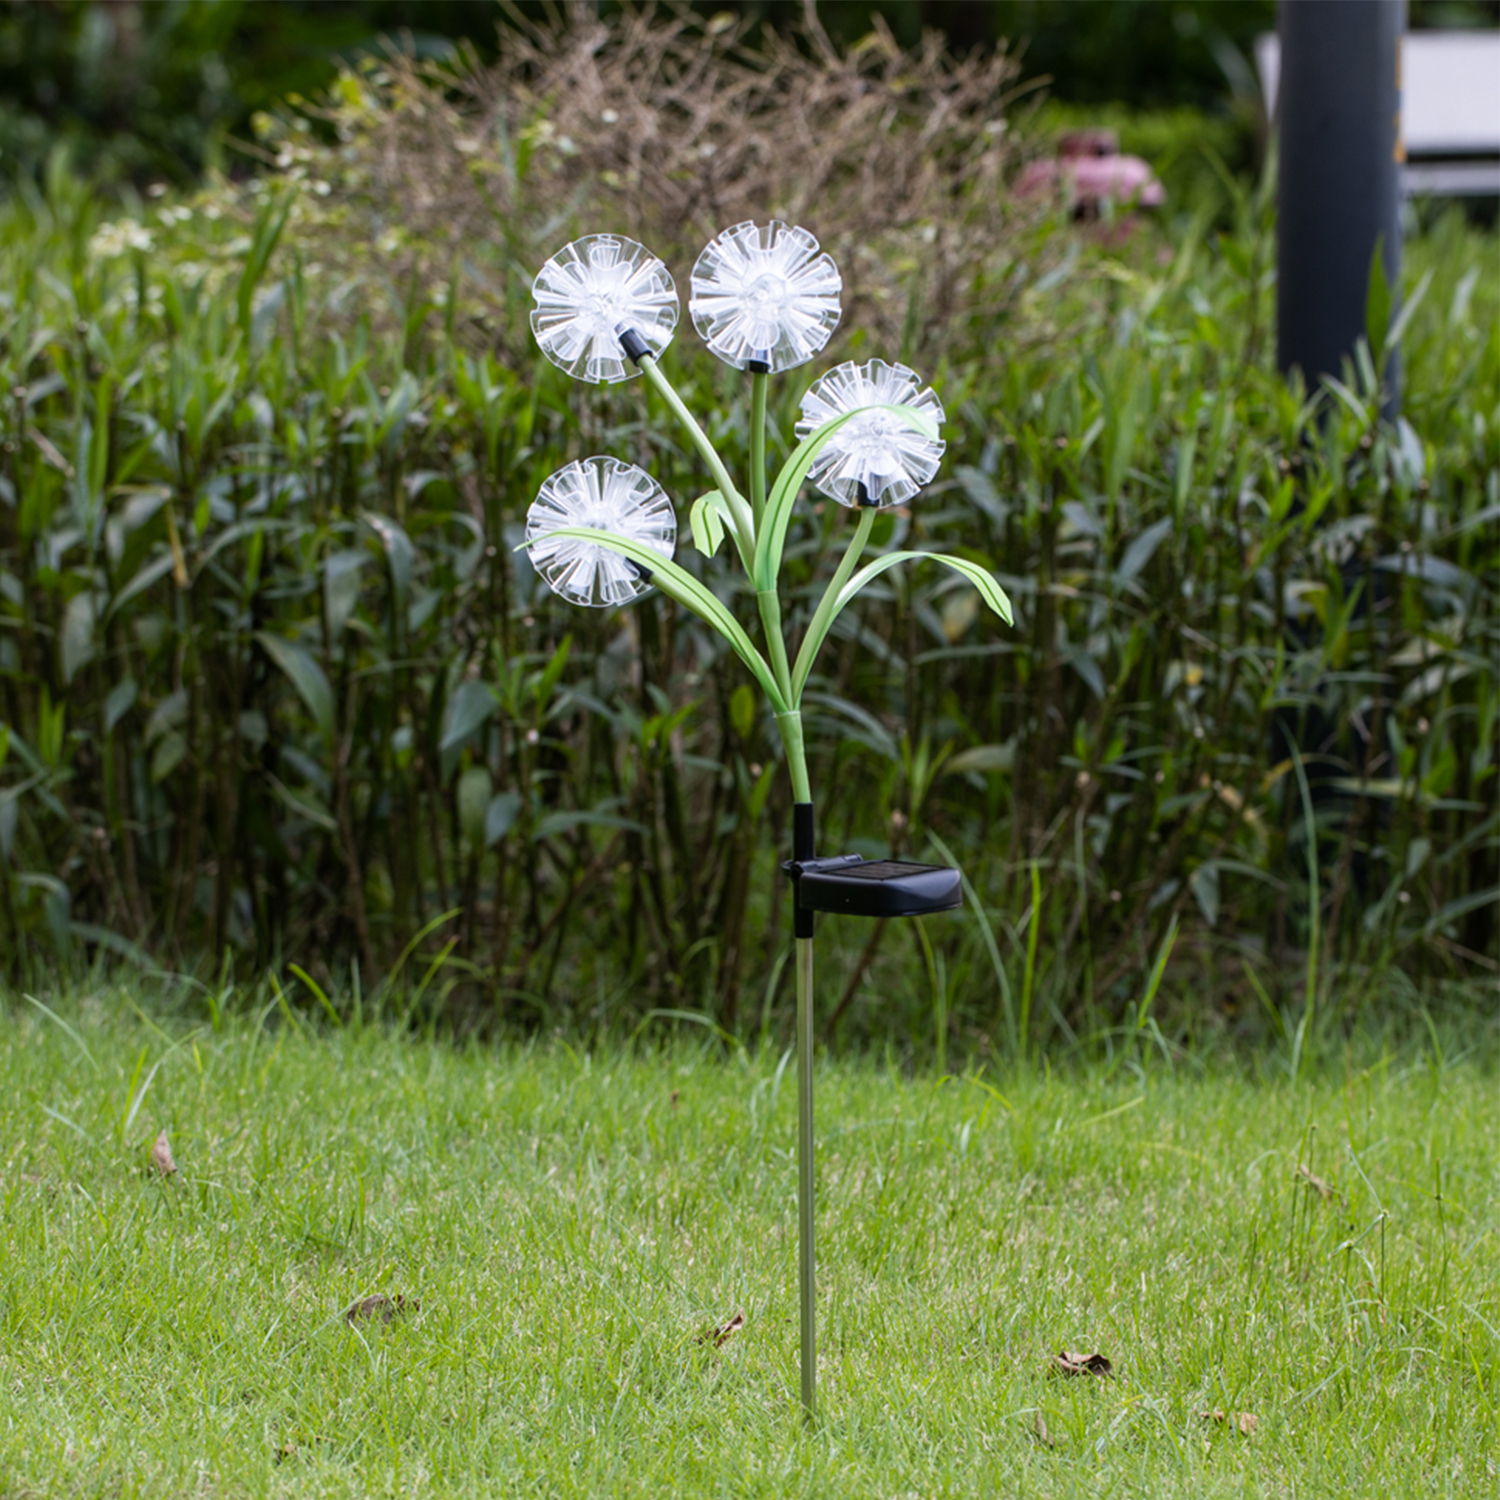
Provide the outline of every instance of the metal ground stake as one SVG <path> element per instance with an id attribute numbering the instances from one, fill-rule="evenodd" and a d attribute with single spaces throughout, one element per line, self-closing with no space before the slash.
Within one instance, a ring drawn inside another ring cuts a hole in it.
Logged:
<path id="1" fill-rule="evenodd" d="M 801 1395 L 805 1418 L 811 1422 L 815 1414 L 816 1388 L 815 1241 L 815 1209 L 813 1075 L 814 1026 L 813 997 L 813 938 L 799 936 L 796 940 L 796 976 L 799 1123 L 798 1168 L 799 1274 L 800 1318 Z"/>
<path id="2" fill-rule="evenodd" d="M 813 1081 L 814 1033 L 813 985 L 813 912 L 803 909 L 797 899 L 798 881 L 794 874 L 793 891 L 796 979 L 799 1125 L 798 1146 L 798 1214 L 801 1398 L 805 1420 L 813 1420 L 816 1404 L 815 1212 Z M 814 811 L 811 802 L 798 802 L 793 807 L 793 870 L 814 857 Z"/>

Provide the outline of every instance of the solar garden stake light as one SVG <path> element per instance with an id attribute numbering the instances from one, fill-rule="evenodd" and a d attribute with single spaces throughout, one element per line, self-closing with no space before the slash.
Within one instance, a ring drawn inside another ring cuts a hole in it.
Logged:
<path id="1" fill-rule="evenodd" d="M 962 903 L 958 870 L 899 861 L 865 861 L 856 855 L 818 858 L 800 704 L 823 642 L 840 613 L 874 578 L 903 563 L 932 559 L 960 573 L 1007 624 L 1012 618 L 1008 597 L 988 572 L 967 559 L 931 552 L 889 551 L 858 568 L 879 509 L 909 502 L 936 472 L 944 449 L 941 402 L 910 368 L 876 359 L 841 364 L 818 379 L 803 398 L 795 449 L 768 488 L 765 461 L 767 378 L 810 361 L 824 347 L 840 319 L 841 276 L 810 232 L 776 222 L 743 222 L 715 236 L 693 265 L 689 307 L 696 329 L 716 356 L 750 375 L 752 412 L 747 495 L 658 365 L 679 320 L 678 292 L 665 264 L 634 241 L 612 234 L 591 234 L 564 247 L 543 266 L 533 284 L 532 330 L 545 356 L 578 379 L 609 384 L 641 374 L 666 403 L 703 459 L 717 486 L 692 503 L 688 518 L 695 547 L 712 557 L 728 535 L 756 595 L 765 653 L 717 596 L 673 560 L 677 529 L 675 508 L 655 479 L 635 465 L 601 455 L 572 462 L 546 479 L 528 513 L 524 547 L 552 590 L 575 604 L 608 608 L 630 602 L 653 585 L 716 630 L 750 670 L 771 705 L 785 753 L 794 798 L 792 857 L 783 867 L 794 883 L 799 1123 L 798 1187 L 801 1401 L 807 1418 L 815 1412 L 813 1044 L 813 938 L 817 910 L 880 917 L 950 909 Z M 798 492 L 809 480 L 826 495 L 859 513 L 852 537 L 805 628 L 795 660 L 788 656 L 779 588 L 784 543 Z"/>

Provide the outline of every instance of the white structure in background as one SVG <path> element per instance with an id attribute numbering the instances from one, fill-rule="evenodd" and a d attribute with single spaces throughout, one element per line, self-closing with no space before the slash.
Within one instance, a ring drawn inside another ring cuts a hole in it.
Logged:
<path id="1" fill-rule="evenodd" d="M 1405 195 L 1475 196 L 1500 194 L 1500 31 L 1426 31 L 1408 33 L 1401 39 L 1402 136 L 1406 157 L 1402 170 L 1402 190 Z M 1274 118 L 1280 66 L 1279 37 L 1269 32 L 1256 39 L 1255 55 L 1268 118 Z"/>

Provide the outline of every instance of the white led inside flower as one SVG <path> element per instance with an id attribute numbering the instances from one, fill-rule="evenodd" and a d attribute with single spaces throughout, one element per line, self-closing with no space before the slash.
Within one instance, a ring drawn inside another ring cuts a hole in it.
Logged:
<path id="1" fill-rule="evenodd" d="M 638 373 L 621 348 L 620 335 L 627 329 L 638 331 L 653 355 L 659 356 L 670 341 L 680 313 L 676 287 L 664 263 L 636 242 L 613 234 L 590 235 L 569 244 L 548 260 L 533 282 L 531 325 L 538 344 L 547 358 L 576 378 L 591 383 L 616 383 Z"/>
<path id="2" fill-rule="evenodd" d="M 904 504 L 934 477 L 947 444 L 940 437 L 917 430 L 894 411 L 865 410 L 836 431 L 809 469 L 809 477 L 821 491 L 847 506 Z M 804 396 L 795 435 L 801 440 L 835 417 L 866 407 L 896 405 L 908 407 L 926 418 L 934 435 L 939 431 L 946 415 L 935 393 L 909 368 L 876 359 L 862 365 L 848 361 L 822 376 Z"/>
<path id="3" fill-rule="evenodd" d="M 628 603 L 651 587 L 647 569 L 596 542 L 552 535 L 562 528 L 588 528 L 639 541 L 669 560 L 674 553 L 677 517 L 662 487 L 643 469 L 610 457 L 597 456 L 571 463 L 548 477 L 528 511 L 525 532 L 532 564 L 556 594 L 576 604 L 603 608 Z"/>
<path id="4" fill-rule="evenodd" d="M 691 275 L 689 308 L 696 328 L 715 356 L 740 369 L 759 363 L 775 373 L 807 362 L 825 346 L 840 318 L 842 282 L 836 265 L 807 230 L 774 221 L 763 227 L 748 221 L 721 232 L 701 253 Z"/>

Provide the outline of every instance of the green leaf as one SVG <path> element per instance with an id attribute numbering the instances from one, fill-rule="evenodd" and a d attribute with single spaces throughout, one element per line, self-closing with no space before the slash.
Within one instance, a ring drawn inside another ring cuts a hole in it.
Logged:
<path id="1" fill-rule="evenodd" d="M 338 643 L 357 604 L 360 590 L 360 572 L 366 560 L 366 553 L 352 548 L 330 554 L 324 564 L 325 615 L 330 649 Z"/>
<path id="2" fill-rule="evenodd" d="M 934 561 L 959 573 L 973 583 L 986 603 L 1006 624 L 1013 624 L 1013 613 L 1008 597 L 989 571 L 967 559 L 934 552 L 903 551 L 886 555 L 877 559 L 854 576 L 840 593 L 838 607 L 846 605 L 875 577 L 904 562 Z"/>
<path id="3" fill-rule="evenodd" d="M 747 815 L 752 822 L 758 819 L 765 806 L 773 780 L 774 763 L 764 767 L 751 790 L 746 807 Z"/>
<path id="4" fill-rule="evenodd" d="M 464 837 L 474 850 L 485 848 L 486 819 L 492 796 L 492 782 L 489 770 L 483 764 L 468 767 L 459 779 L 457 790 L 457 806 L 459 825 Z"/>
<path id="5" fill-rule="evenodd" d="M 1207 924 L 1211 927 L 1216 927 L 1220 908 L 1219 864 L 1211 859 L 1198 866 L 1192 873 L 1189 880 L 1190 889 Z"/>
<path id="6" fill-rule="evenodd" d="M 493 847 L 505 837 L 514 825 L 522 806 L 522 798 L 517 792 L 504 792 L 493 796 L 485 813 L 484 826 L 484 843 L 486 848 Z"/>
<path id="7" fill-rule="evenodd" d="M 731 724 L 735 732 L 742 740 L 748 739 L 753 731 L 755 722 L 755 702 L 753 690 L 746 684 L 740 684 L 731 695 L 729 703 L 729 715 Z"/>
<path id="8" fill-rule="evenodd" d="M 94 597 L 90 590 L 84 589 L 68 600 L 61 631 L 61 664 L 64 683 L 71 684 L 78 671 L 95 657 L 94 635 L 95 615 Z"/>
<path id="9" fill-rule="evenodd" d="M 104 726 L 106 734 L 110 733 L 124 715 L 133 705 L 137 696 L 137 684 L 133 677 L 127 676 L 115 685 L 106 697 L 104 708 Z M 1 762 L 4 755 L 0 755 Z"/>
<path id="10" fill-rule="evenodd" d="M 571 651 L 572 637 L 570 632 L 562 638 L 537 680 L 534 700 L 538 713 L 544 712 L 551 703 L 555 690 L 565 668 Z"/>
<path id="11" fill-rule="evenodd" d="M 279 199 L 271 197 L 260 212 L 253 233 L 252 242 L 237 288 L 236 301 L 239 327 L 248 335 L 254 294 L 278 242 L 294 200 L 294 195 L 288 194 Z"/>
<path id="12" fill-rule="evenodd" d="M 1391 296 L 1383 264 L 1383 236 L 1377 236 L 1370 260 L 1366 306 L 1366 336 L 1369 349 L 1373 353 L 1385 350 L 1390 320 Z"/>
<path id="13" fill-rule="evenodd" d="M 1173 531 L 1174 522 L 1169 516 L 1156 522 L 1135 536 L 1127 548 L 1116 573 L 1116 581 L 1122 587 L 1132 583 L 1148 564 L 1162 541 Z"/>
<path id="14" fill-rule="evenodd" d="M 321 667 L 307 651 L 298 644 L 265 631 L 257 631 L 253 636 L 272 660 L 291 681 L 313 718 L 321 735 L 332 736 L 335 720 L 335 707 L 332 689 Z"/>
<path id="15" fill-rule="evenodd" d="M 187 747 L 184 737 L 175 730 L 170 730 L 158 741 L 151 758 L 149 773 L 152 784 L 159 784 L 179 765 L 186 755 Z"/>
<path id="16" fill-rule="evenodd" d="M 644 834 L 648 831 L 641 823 L 610 812 L 583 810 L 560 810 L 547 815 L 538 822 L 532 836 L 535 842 L 555 836 L 579 826 L 594 826 L 631 831 Z"/>
<path id="17" fill-rule="evenodd" d="M 389 568 L 397 618 L 404 618 L 407 598 L 414 570 L 415 549 L 405 530 L 393 520 L 383 516 L 368 514 L 363 519 L 378 538 L 384 550 Z"/>
<path id="18" fill-rule="evenodd" d="M 1006 624 L 1013 624 L 1013 614 L 1008 596 L 987 570 L 969 560 L 940 553 L 902 551 L 884 555 L 868 565 L 853 576 L 839 593 L 826 617 L 816 623 L 816 635 L 812 625 L 799 656 L 792 684 L 794 702 L 800 701 L 802 692 L 823 641 L 837 617 L 865 586 L 886 571 L 905 562 L 935 561 L 959 573 L 974 585 L 985 602 Z"/>
<path id="19" fill-rule="evenodd" d="M 133 577 L 114 597 L 105 612 L 106 622 L 128 602 L 152 586 L 172 570 L 174 560 L 170 550 L 165 550 L 151 561 L 144 564 Z"/>
<path id="20" fill-rule="evenodd" d="M 441 752 L 446 752 L 462 744 L 492 716 L 499 704 L 498 698 L 488 684 L 477 680 L 464 682 L 448 703 L 445 710 L 439 748 Z"/>
<path id="21" fill-rule="evenodd" d="M 122 936 L 98 925 L 70 920 L 69 929 L 73 938 L 93 944 L 128 960 L 143 969 L 155 971 L 156 963 L 137 946 Z"/>
<path id="22" fill-rule="evenodd" d="M 1473 910 L 1500 905 L 1500 885 L 1480 890 L 1449 901 L 1427 921 L 1423 930 L 1429 936 Z"/>
<path id="23" fill-rule="evenodd" d="M 1392 350 L 1398 347 L 1414 315 L 1424 299 L 1431 285 L 1435 268 L 1429 267 L 1424 273 L 1409 298 L 1405 300 L 1399 312 L 1390 325 L 1385 337 L 1385 350 Z"/>
<path id="24" fill-rule="evenodd" d="M 780 565 L 792 508 L 800 488 L 818 455 L 840 428 L 864 412 L 879 410 L 897 414 L 915 430 L 929 437 L 938 437 L 937 428 L 925 415 L 910 407 L 890 404 L 875 404 L 839 415 L 822 425 L 801 442 L 780 471 L 768 498 L 755 551 L 753 578 L 758 593 L 773 590 Z"/>
<path id="25" fill-rule="evenodd" d="M 694 544 L 699 552 L 706 556 L 715 555 L 724 538 L 724 521 L 727 515 L 724 498 L 720 491 L 714 489 L 700 497 L 692 506 L 690 512 L 690 523 Z"/>
<path id="26" fill-rule="evenodd" d="M 1009 772 L 1014 768 L 1017 741 L 1013 738 L 1003 743 L 977 745 L 950 757 L 942 766 L 943 774 L 948 775 L 970 772 L 986 773 Z"/>
<path id="27" fill-rule="evenodd" d="M 300 797 L 273 775 L 268 773 L 268 780 L 274 792 L 281 801 L 294 815 L 330 832 L 338 832 L 338 824 L 322 806 L 311 792 Z"/>
<path id="28" fill-rule="evenodd" d="M 770 668 L 733 615 L 712 593 L 677 564 L 643 543 L 595 528 L 565 527 L 549 533 L 551 537 L 578 539 L 602 546 L 640 564 L 650 572 L 652 580 L 664 593 L 695 613 L 721 634 L 759 681 L 777 712 L 787 712 L 788 708 Z"/>
<path id="29" fill-rule="evenodd" d="M 185 722 L 188 708 L 188 695 L 186 689 L 179 688 L 160 701 L 147 720 L 143 735 L 144 743 L 150 744 L 170 729 L 175 729 Z"/>

